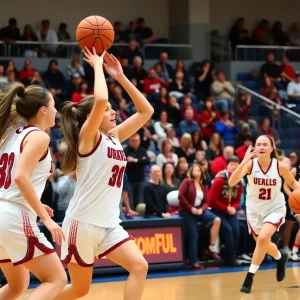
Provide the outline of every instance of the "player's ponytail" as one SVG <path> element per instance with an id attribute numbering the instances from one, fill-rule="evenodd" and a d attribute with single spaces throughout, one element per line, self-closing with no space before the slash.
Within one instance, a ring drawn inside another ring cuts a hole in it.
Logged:
<path id="1" fill-rule="evenodd" d="M 62 129 L 64 137 L 67 147 L 63 154 L 62 161 L 62 171 L 67 174 L 76 170 L 77 162 L 77 149 L 78 145 L 79 133 L 80 129 L 86 120 L 92 109 L 93 105 L 94 97 L 92 96 L 86 96 L 82 101 L 75 105 L 73 102 L 66 102 L 62 109 L 61 113 L 62 125 Z"/>
<path id="2" fill-rule="evenodd" d="M 15 109 L 15 102 L 16 96 L 17 94 L 20 98 L 24 95 L 25 89 L 24 85 L 20 83 L 15 83 L 11 85 L 10 84 L 9 88 L 3 91 L 0 91 L 0 140 L 2 140 L 6 132 L 6 131 L 9 127 L 14 125 L 17 121 L 17 115 Z"/>
<path id="3" fill-rule="evenodd" d="M 280 161 L 283 159 L 279 156 L 279 155 L 277 151 L 276 145 L 274 139 L 271 137 L 267 135 L 262 135 L 267 138 L 268 138 L 270 142 L 273 149 L 273 150 L 270 155 L 271 158 L 274 158 Z"/>

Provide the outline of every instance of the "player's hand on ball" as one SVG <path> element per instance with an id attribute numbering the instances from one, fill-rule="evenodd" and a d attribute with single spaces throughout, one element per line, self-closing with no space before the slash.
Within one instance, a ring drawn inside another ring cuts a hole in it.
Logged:
<path id="1" fill-rule="evenodd" d="M 102 67 L 103 65 L 103 58 L 106 52 L 104 51 L 101 56 L 97 55 L 95 48 L 93 46 L 92 53 L 86 46 L 85 49 L 82 50 L 84 54 L 85 57 L 83 58 L 91 67 L 95 69 L 95 67 L 99 66 Z"/>
<path id="2" fill-rule="evenodd" d="M 121 65 L 117 58 L 113 55 L 106 52 L 104 58 L 104 67 L 107 73 L 113 78 L 118 81 L 124 74 L 123 75 L 123 70 Z"/>

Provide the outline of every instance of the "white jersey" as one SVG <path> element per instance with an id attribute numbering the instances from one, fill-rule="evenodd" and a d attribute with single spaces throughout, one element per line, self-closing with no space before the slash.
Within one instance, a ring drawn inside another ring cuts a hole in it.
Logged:
<path id="1" fill-rule="evenodd" d="M 252 168 L 251 173 L 247 176 L 248 180 L 246 199 L 247 212 L 268 212 L 273 211 L 285 205 L 284 195 L 281 191 L 282 183 L 281 177 L 279 173 L 278 160 L 273 158 L 267 171 L 265 173 L 261 168 L 256 157 L 252 161 Z"/>
<path id="2" fill-rule="evenodd" d="M 14 180 L 15 175 L 18 163 L 22 152 L 23 142 L 28 134 L 33 131 L 39 131 L 39 129 L 33 126 L 24 126 L 26 127 L 21 127 L 14 131 L 8 136 L 0 150 L 0 200 L 11 201 L 23 205 L 35 214 L 34 210 L 30 206 L 20 193 L 19 189 Z M 50 151 L 48 150 L 38 163 L 32 173 L 30 177 L 35 190 L 39 198 L 41 198 L 46 182 L 52 171 L 52 161 Z"/>
<path id="3" fill-rule="evenodd" d="M 116 227 L 121 222 L 119 218 L 120 212 L 119 208 L 123 184 L 123 177 L 127 161 L 122 145 L 116 137 L 112 135 L 108 136 L 100 133 L 100 137 L 94 149 L 88 155 L 82 155 L 78 154 L 76 173 L 77 182 L 74 193 L 66 213 L 66 217 L 75 219 L 99 226 L 109 228 Z"/>

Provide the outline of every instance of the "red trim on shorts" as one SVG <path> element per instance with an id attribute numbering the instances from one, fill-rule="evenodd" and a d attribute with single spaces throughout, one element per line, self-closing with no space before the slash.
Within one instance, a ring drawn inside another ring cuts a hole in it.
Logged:
<path id="1" fill-rule="evenodd" d="M 3 259 L 5 260 L 0 260 L 0 264 L 3 263 L 7 263 L 12 261 L 9 259 Z"/>
<path id="2" fill-rule="evenodd" d="M 250 229 L 251 233 L 255 235 L 257 238 L 258 234 L 256 234 L 251 225 L 249 221 L 247 221 L 249 229 Z"/>
<path id="3" fill-rule="evenodd" d="M 279 221 L 278 223 L 274 223 L 267 221 L 269 222 L 265 222 L 262 224 L 267 224 L 268 223 L 274 225 L 278 230 L 279 228 L 283 223 L 284 219 L 284 217 L 282 217 Z"/>
<path id="4" fill-rule="evenodd" d="M 131 236 L 129 236 L 129 237 L 121 241 L 115 245 L 113 246 L 109 249 L 103 253 L 98 255 L 98 259 L 100 259 L 110 253 L 114 250 L 119 247 L 126 242 L 132 240 L 133 240 L 135 239 Z"/>
<path id="5" fill-rule="evenodd" d="M 77 152 L 78 156 L 84 158 L 90 156 L 96 151 L 99 146 L 102 139 L 102 135 L 100 132 L 100 136 L 95 146 L 94 147 L 89 153 L 85 154 L 80 154 L 78 148 L 77 146 Z"/>
<path id="6" fill-rule="evenodd" d="M 272 165 L 273 161 L 273 160 L 272 158 L 269 166 L 267 170 L 266 171 L 266 172 L 263 171 L 258 161 L 257 159 L 257 162 L 259 167 L 263 174 L 266 175 L 270 169 Z"/>

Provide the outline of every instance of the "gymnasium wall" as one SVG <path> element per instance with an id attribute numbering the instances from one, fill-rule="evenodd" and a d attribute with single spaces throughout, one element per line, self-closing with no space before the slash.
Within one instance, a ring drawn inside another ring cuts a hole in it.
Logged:
<path id="1" fill-rule="evenodd" d="M 211 29 L 217 29 L 222 33 L 227 34 L 233 22 L 239 17 L 244 17 L 246 20 L 246 27 L 252 34 L 252 31 L 256 25 L 261 19 L 265 18 L 272 22 L 279 20 L 284 24 L 284 29 L 288 29 L 291 23 L 294 22 L 299 21 L 300 1 L 290 0 L 286 0 L 282 2 L 271 0 L 251 0 L 253 1 L 245 0 L 228 0 L 224 1 L 216 0 L 210 0 L 210 17 Z"/>
<path id="2" fill-rule="evenodd" d="M 75 33 L 75 29 L 80 20 L 87 16 L 95 14 L 104 16 L 113 22 L 117 20 L 123 22 L 125 29 L 130 21 L 139 17 L 144 17 L 147 23 L 153 30 L 156 36 L 163 37 L 168 37 L 168 0 L 153 0 L 149 1 L 131 0 L 117 0 L 111 1 L 97 0 L 88 0 L 84 1 L 80 0 L 47 1 L 33 0 L 20 1 L 14 0 L 5 0 L 1 1 L 0 18 L 0 28 L 7 25 L 9 17 L 15 17 L 18 21 L 18 26 L 22 32 L 25 24 L 32 24 L 36 30 L 38 28 L 42 19 L 50 19 L 53 28 L 56 29 L 60 22 L 66 22 L 69 27 L 69 31 L 74 39 Z"/>

